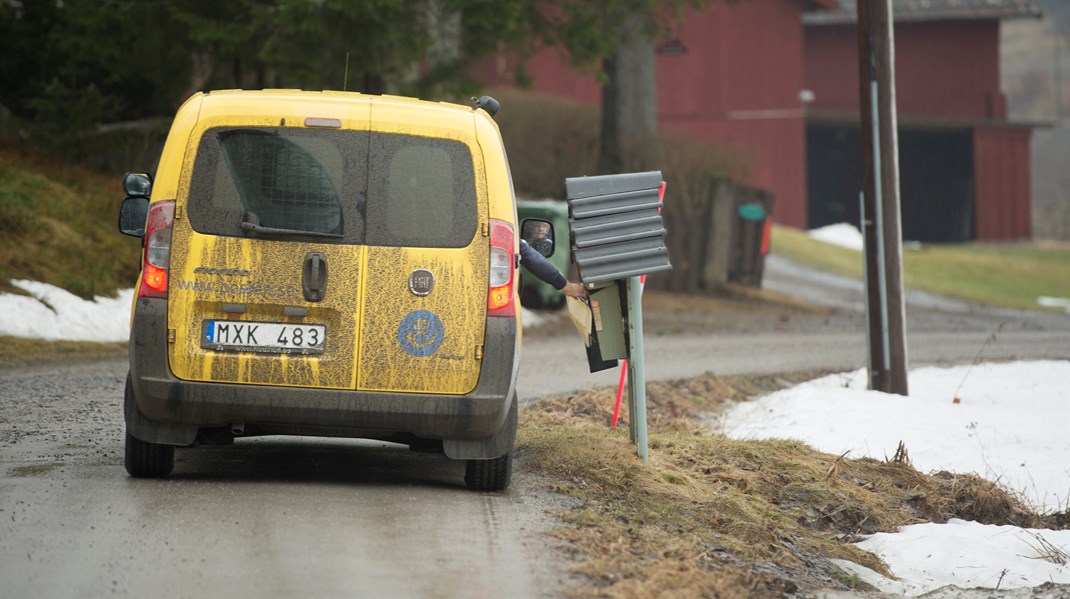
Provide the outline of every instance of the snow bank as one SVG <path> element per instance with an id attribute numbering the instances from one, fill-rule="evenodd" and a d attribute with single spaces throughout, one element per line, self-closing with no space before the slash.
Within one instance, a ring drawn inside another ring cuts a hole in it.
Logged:
<path id="1" fill-rule="evenodd" d="M 1070 584 L 1070 565 L 1046 559 L 1051 554 L 1046 545 L 1070 549 L 1070 531 L 1026 529 L 1012 526 L 996 526 L 954 519 L 945 524 L 926 523 L 904 527 L 894 534 L 878 533 L 857 544 L 860 548 L 872 552 L 885 561 L 900 580 L 892 580 L 862 566 L 841 560 L 836 560 L 837 565 L 884 592 L 915 596 L 949 585 L 961 588 L 991 588 L 1010 589 L 1032 587 L 1050 581 L 1059 584 Z"/>
<path id="2" fill-rule="evenodd" d="M 133 295 L 133 289 L 120 290 L 117 298 L 96 297 L 93 301 L 87 301 L 60 288 L 45 283 L 23 280 L 12 280 L 12 284 L 28 292 L 33 297 L 11 294 L 0 294 L 0 335 L 56 340 L 111 342 L 128 340 L 129 334 L 129 313 Z"/>
<path id="3" fill-rule="evenodd" d="M 915 467 L 923 471 L 947 470 L 958 473 L 976 473 L 1017 493 L 1041 511 L 1064 511 L 1070 502 L 1070 438 L 1065 432 L 1070 415 L 1070 361 L 1041 361 L 912 370 L 908 375 L 909 397 L 866 390 L 866 370 L 824 377 L 730 408 L 721 422 L 724 433 L 737 438 L 794 438 L 833 455 L 850 449 L 850 457 L 889 458 L 902 440 Z M 1070 565 L 1044 559 L 1046 542 L 1066 556 L 1070 551 L 1070 531 L 1033 530 L 953 520 L 945 524 L 922 524 L 904 527 L 894 534 L 878 533 L 858 544 L 882 558 L 897 580 L 889 579 L 854 563 L 837 561 L 840 567 L 885 592 L 917 596 L 942 587 L 1006 589 L 1038 586 L 1048 581 L 1070 585 Z"/>
<path id="4" fill-rule="evenodd" d="M 736 406 L 724 415 L 723 428 L 732 437 L 778 437 L 799 439 L 822 451 L 837 454 L 850 449 L 850 457 L 890 458 L 902 440 L 914 465 L 921 471 L 947 470 L 958 473 L 975 473 L 1020 494 L 1039 511 L 1065 509 L 1070 493 L 1070 435 L 1065 434 L 1070 415 L 1070 361 L 1045 361 L 1037 362 L 915 369 L 908 374 L 909 397 L 866 390 L 866 370 L 825 377 Z"/>

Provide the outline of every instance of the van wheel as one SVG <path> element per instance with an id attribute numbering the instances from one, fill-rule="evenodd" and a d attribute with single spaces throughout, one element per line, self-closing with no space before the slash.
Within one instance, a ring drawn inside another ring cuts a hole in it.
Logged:
<path id="1" fill-rule="evenodd" d="M 497 458 L 487 460 L 469 459 L 466 465 L 465 483 L 470 490 L 479 491 L 503 491 L 510 485 L 512 468 L 511 453 L 507 453 Z"/>
<path id="2" fill-rule="evenodd" d="M 147 442 L 139 440 L 127 431 L 125 447 L 125 467 L 130 476 L 138 478 L 164 478 L 172 472 L 174 465 L 174 446 Z"/>

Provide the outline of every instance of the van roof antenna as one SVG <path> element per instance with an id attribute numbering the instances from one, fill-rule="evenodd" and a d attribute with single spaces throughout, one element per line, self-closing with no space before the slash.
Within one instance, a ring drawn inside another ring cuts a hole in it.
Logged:
<path id="1" fill-rule="evenodd" d="M 350 54 L 348 51 L 346 54 L 344 73 L 343 87 L 343 91 L 348 91 L 347 88 L 348 77 L 349 61 Z"/>

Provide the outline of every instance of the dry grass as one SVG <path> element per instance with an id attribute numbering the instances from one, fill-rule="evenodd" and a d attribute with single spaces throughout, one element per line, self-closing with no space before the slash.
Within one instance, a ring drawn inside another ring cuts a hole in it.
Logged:
<path id="1" fill-rule="evenodd" d="M 906 524 L 960 518 L 1000 524 L 1043 525 L 1044 521 L 995 485 L 974 476 L 920 474 L 906 462 L 858 460 L 818 452 L 799 442 L 784 440 L 740 441 L 702 431 L 697 424 L 702 415 L 716 410 L 721 402 L 741 399 L 798 382 L 810 376 L 721 378 L 708 374 L 702 377 L 648 386 L 650 461 L 645 467 L 636 457 L 626 429 L 608 431 L 614 400 L 609 390 L 597 390 L 544 401 L 526 410 L 521 423 L 518 453 L 527 466 L 545 475 L 553 488 L 576 499 L 576 507 L 560 515 L 566 525 L 558 533 L 578 559 L 577 570 L 591 582 L 576 595 L 615 597 L 672 596 L 752 597 L 785 595 L 806 588 L 849 586 L 827 559 L 847 559 L 882 572 L 888 571 L 879 559 L 849 543 L 860 535 L 893 530 Z"/>
<path id="2" fill-rule="evenodd" d="M 0 336 L 0 369 L 78 362 L 106 359 L 116 359 L 124 357 L 128 351 L 126 342 L 105 343 L 70 341 L 51 341 L 5 336 Z"/>

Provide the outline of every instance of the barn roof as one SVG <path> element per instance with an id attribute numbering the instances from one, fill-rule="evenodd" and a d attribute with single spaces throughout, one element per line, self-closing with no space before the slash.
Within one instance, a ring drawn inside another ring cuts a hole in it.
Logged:
<path id="1" fill-rule="evenodd" d="M 1042 12 L 1036 0 L 892 0 L 893 12 L 896 21 L 1003 19 L 1029 17 L 1038 18 L 1042 16 Z M 841 24 L 854 23 L 856 19 L 858 0 L 838 0 L 839 9 L 827 11 L 813 11 L 804 13 L 803 22 L 808 25 Z"/>

